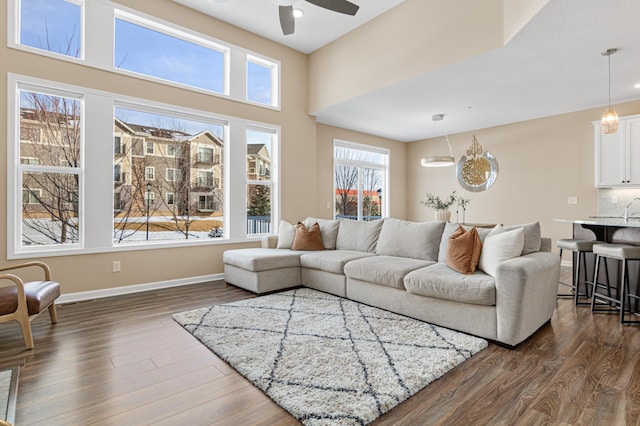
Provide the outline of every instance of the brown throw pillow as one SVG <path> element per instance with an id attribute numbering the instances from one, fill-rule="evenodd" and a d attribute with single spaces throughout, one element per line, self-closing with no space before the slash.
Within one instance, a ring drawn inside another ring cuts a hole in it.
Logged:
<path id="1" fill-rule="evenodd" d="M 291 250 L 324 250 L 323 242 L 319 224 L 317 223 L 313 224 L 308 230 L 302 222 L 298 222 L 296 226 L 295 235 Z"/>
<path id="2" fill-rule="evenodd" d="M 446 264 L 453 269 L 464 274 L 472 274 L 476 271 L 479 261 L 482 248 L 482 244 L 478 233 L 475 226 L 467 232 L 461 225 L 449 239 L 446 257 Z"/>

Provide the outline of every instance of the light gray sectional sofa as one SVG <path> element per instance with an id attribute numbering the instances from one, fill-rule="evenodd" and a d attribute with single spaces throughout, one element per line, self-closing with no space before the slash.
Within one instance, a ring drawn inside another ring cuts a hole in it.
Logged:
<path id="1" fill-rule="evenodd" d="M 293 251 L 289 249 L 293 237 L 281 230 L 280 235 L 265 236 L 261 248 L 230 250 L 224 253 L 225 280 L 231 284 L 259 294 L 303 285 L 428 322 L 513 346 L 523 341 L 549 320 L 555 308 L 560 266 L 560 258 L 550 252 L 550 240 L 540 237 L 539 224 L 517 225 L 503 229 L 523 229 L 524 243 L 521 255 L 498 264 L 494 277 L 480 270 L 470 275 L 461 274 L 448 267 L 445 261 L 448 241 L 458 225 L 444 222 L 409 222 L 391 218 L 368 222 L 306 218 L 305 225 L 319 222 L 325 251 Z M 486 238 L 492 229 L 479 229 L 481 241 Z"/>

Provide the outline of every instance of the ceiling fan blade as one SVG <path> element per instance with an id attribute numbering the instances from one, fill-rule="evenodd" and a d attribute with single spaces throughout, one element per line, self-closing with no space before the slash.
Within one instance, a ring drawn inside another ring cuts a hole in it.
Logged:
<path id="1" fill-rule="evenodd" d="M 293 6 L 279 6 L 279 17 L 282 30 L 284 35 L 289 35 L 294 33 L 295 26 L 295 22 L 293 14 Z"/>
<path id="2" fill-rule="evenodd" d="M 349 15 L 355 15 L 359 9 L 359 6 L 350 2 L 346 0 L 305 0 L 308 2 L 323 8 L 337 12 Z"/>

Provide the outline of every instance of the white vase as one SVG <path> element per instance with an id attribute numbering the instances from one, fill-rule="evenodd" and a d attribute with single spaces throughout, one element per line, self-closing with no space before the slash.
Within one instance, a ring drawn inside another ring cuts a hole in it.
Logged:
<path id="1" fill-rule="evenodd" d="M 450 210 L 436 210 L 435 213 L 435 220 L 437 221 L 441 221 L 448 222 L 451 216 L 451 214 Z"/>

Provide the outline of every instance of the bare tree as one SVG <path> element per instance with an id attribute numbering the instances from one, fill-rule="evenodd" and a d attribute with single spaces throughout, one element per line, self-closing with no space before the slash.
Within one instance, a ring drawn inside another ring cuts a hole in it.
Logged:
<path id="1" fill-rule="evenodd" d="M 372 196 L 381 186 L 382 180 L 380 171 L 375 169 L 363 168 L 362 171 L 362 184 L 363 192 L 362 215 L 366 217 L 379 215 L 379 208 L 373 204 Z"/>
<path id="2" fill-rule="evenodd" d="M 337 201 L 336 212 L 337 215 L 343 215 L 347 216 L 357 214 L 357 209 L 354 211 L 352 204 L 350 203 L 353 192 L 357 190 L 358 180 L 358 168 L 354 166 L 345 164 L 337 164 L 335 167 L 335 184 Z M 339 149 L 336 152 L 336 158 L 340 160 L 356 160 L 353 150 Z"/>

